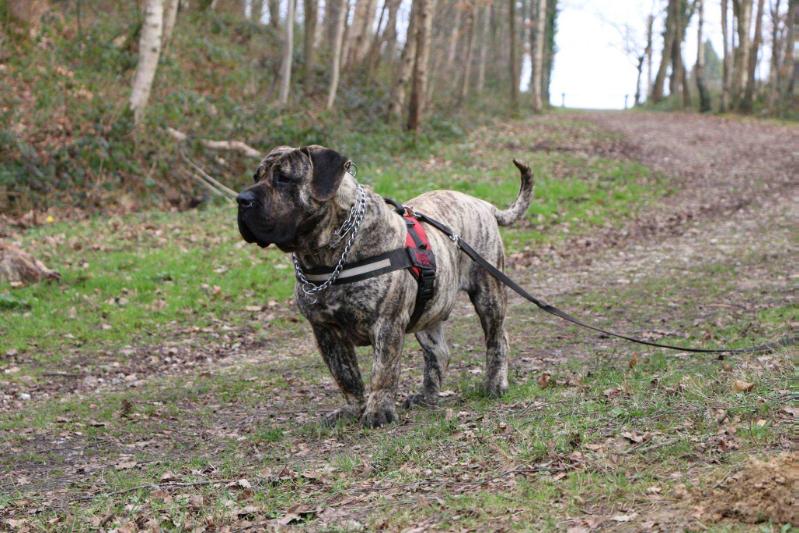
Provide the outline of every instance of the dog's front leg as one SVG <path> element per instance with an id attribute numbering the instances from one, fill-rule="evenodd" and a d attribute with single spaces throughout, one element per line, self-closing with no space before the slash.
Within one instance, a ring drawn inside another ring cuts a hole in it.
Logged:
<path id="1" fill-rule="evenodd" d="M 337 330 L 319 325 L 313 325 L 313 329 L 317 343 L 323 358 L 346 400 L 347 405 L 332 412 L 325 416 L 324 422 L 329 425 L 334 425 L 340 420 L 357 420 L 363 411 L 364 401 L 364 387 L 357 360 L 354 344 Z"/>
<path id="2" fill-rule="evenodd" d="M 395 404 L 400 374 L 400 364 L 404 338 L 404 327 L 395 320 L 386 319 L 378 321 L 373 328 L 372 337 L 372 344 L 374 352 L 374 359 L 371 378 L 371 388 L 362 417 L 362 424 L 367 427 L 379 427 L 397 420 L 397 416 Z"/>

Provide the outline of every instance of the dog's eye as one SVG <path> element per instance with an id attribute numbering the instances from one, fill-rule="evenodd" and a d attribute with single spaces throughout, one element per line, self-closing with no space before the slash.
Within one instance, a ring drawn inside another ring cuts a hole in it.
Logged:
<path id="1" fill-rule="evenodd" d="M 290 184 L 292 181 L 290 177 L 285 174 L 281 172 L 276 172 L 273 177 L 273 185 L 280 186 Z"/>

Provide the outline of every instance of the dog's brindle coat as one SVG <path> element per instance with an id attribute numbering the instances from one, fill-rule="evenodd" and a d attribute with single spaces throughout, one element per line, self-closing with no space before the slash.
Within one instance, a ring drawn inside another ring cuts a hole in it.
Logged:
<path id="1" fill-rule="evenodd" d="M 311 301 L 297 285 L 295 295 L 301 312 L 310 322 L 322 355 L 348 404 L 327 416 L 328 423 L 343 417 L 359 417 L 365 426 L 376 427 L 397 420 L 395 405 L 399 380 L 401 355 L 405 333 L 413 331 L 424 352 L 424 378 L 421 392 L 406 399 L 406 406 L 436 404 L 450 355 L 442 327 L 452 311 L 459 289 L 467 292 L 481 321 L 486 343 L 485 389 L 490 396 L 501 396 L 508 388 L 507 338 L 503 326 L 507 301 L 503 285 L 469 259 L 442 233 L 426 224 L 426 231 L 437 262 L 434 297 L 411 331 L 406 329 L 414 309 L 417 283 L 409 271 L 401 270 L 349 284 L 334 285 Z M 284 252 L 294 252 L 304 268 L 335 265 L 343 246 L 329 247 L 334 231 L 343 223 L 356 199 L 356 181 L 345 170 L 347 159 L 331 149 L 313 145 L 299 149 L 282 146 L 271 151 L 260 164 L 254 176 L 255 184 L 239 194 L 238 226 L 245 240 L 265 247 L 274 242 Z M 533 183 L 529 168 L 517 163 L 522 179 L 520 194 L 508 210 L 500 210 L 485 201 L 454 191 L 433 191 L 414 198 L 407 205 L 447 224 L 491 263 L 502 269 L 504 265 L 504 251 L 497 225 L 510 225 L 524 214 L 531 202 Z M 405 222 L 378 194 L 366 189 L 366 214 L 347 261 L 352 263 L 404 246 L 406 233 Z M 372 345 L 374 358 L 369 391 L 365 390 L 355 353 L 355 346 Z"/>

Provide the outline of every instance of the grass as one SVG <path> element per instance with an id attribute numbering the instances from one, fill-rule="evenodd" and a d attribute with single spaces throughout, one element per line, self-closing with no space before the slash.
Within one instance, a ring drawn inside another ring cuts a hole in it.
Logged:
<path id="1" fill-rule="evenodd" d="M 25 233 L 22 246 L 63 274 L 62 282 L 14 289 L 0 285 L 0 312 L 2 316 L 0 353 L 11 351 L 32 353 L 35 363 L 60 363 L 67 348 L 79 349 L 117 348 L 133 343 L 156 343 L 180 327 L 207 328 L 222 318 L 230 327 L 256 327 L 257 313 L 245 309 L 291 298 L 294 283 L 289 259 L 272 248 L 266 252 L 244 247 L 235 227 L 235 214 L 228 205 L 177 214 L 155 212 L 93 219 L 77 224 L 57 222 Z M 437 144 L 430 159 L 413 159 L 386 164 L 361 164 L 358 178 L 382 194 L 403 200 L 435 188 L 455 188 L 500 205 L 508 205 L 518 193 L 518 173 L 510 161 L 515 157 L 528 161 L 537 176 L 536 195 L 526 223 L 502 232 L 510 253 L 541 243 L 553 242 L 607 225 L 618 224 L 668 191 L 663 180 L 641 165 L 628 161 L 562 152 L 532 151 L 536 142 L 567 143 L 570 139 L 536 122 L 520 120 L 508 126 L 514 131 L 489 141 L 489 130 L 479 128 L 462 144 Z M 573 121 L 571 137 L 601 139 L 605 135 L 588 122 Z"/>

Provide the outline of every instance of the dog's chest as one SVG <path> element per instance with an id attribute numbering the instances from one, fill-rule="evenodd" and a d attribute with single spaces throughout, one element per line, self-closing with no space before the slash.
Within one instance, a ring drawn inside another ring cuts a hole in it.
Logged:
<path id="1" fill-rule="evenodd" d="M 298 306 L 302 314 L 313 324 L 340 329 L 349 337 L 353 337 L 362 342 L 368 339 L 370 330 L 378 314 L 378 306 L 385 292 L 385 284 L 376 279 L 369 282 L 360 282 L 352 284 L 332 287 L 324 293 L 314 298 L 307 297 L 298 290 L 296 295 Z"/>

